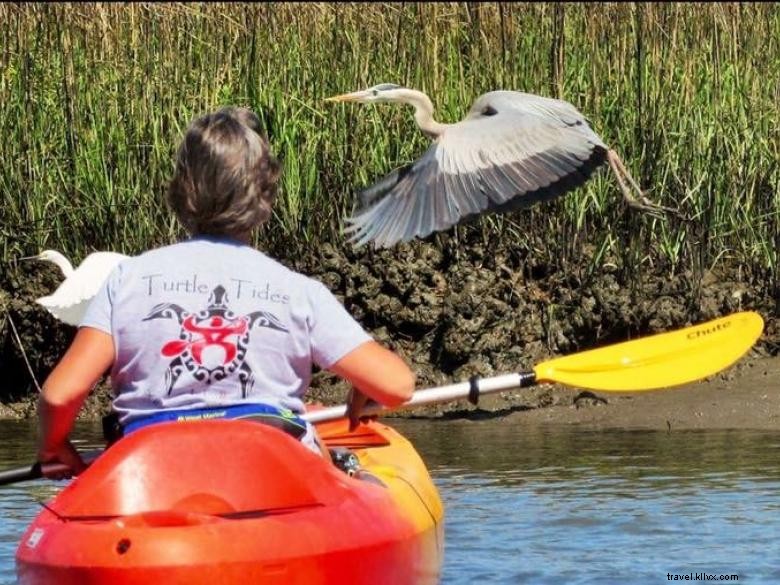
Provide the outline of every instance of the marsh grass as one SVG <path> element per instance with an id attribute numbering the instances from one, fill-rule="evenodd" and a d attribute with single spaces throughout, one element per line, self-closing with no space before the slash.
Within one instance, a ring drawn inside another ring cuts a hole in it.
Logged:
<path id="1" fill-rule="evenodd" d="M 501 87 L 566 98 L 586 114 L 605 141 L 618 151 L 654 201 L 680 209 L 691 221 L 641 219 L 624 210 L 614 179 L 605 172 L 566 198 L 508 216 L 484 218 L 462 230 L 515 240 L 518 247 L 536 245 L 556 264 L 574 260 L 586 245 L 591 251 L 591 265 L 577 268 L 588 274 L 608 259 L 630 273 L 654 264 L 672 272 L 689 269 L 698 275 L 724 262 L 771 286 L 776 286 L 780 227 L 780 7 L 776 4 L 316 4 L 146 4 L 0 5 L 0 257 L 4 262 L 52 246 L 77 259 L 98 248 L 134 253 L 173 240 L 180 234 L 161 203 L 176 143 L 190 119 L 222 104 L 248 105 L 260 114 L 285 169 L 274 223 L 261 238 L 292 243 L 292 248 L 341 239 L 342 218 L 352 210 L 354 191 L 418 156 L 427 145 L 405 108 L 326 104 L 322 98 L 382 82 L 396 82 L 429 91 L 442 121 L 460 120 L 478 94 Z"/>

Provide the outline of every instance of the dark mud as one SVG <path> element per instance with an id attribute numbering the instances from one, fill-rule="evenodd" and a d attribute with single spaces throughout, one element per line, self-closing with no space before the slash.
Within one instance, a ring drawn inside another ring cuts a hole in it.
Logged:
<path id="1" fill-rule="evenodd" d="M 565 264 L 551 260 L 542 246 L 509 247 L 495 241 L 463 243 L 450 234 L 439 234 L 428 239 L 386 250 L 355 249 L 327 244 L 287 258 L 272 247 L 269 251 L 287 265 L 321 280 L 342 300 L 349 311 L 380 341 L 398 351 L 417 373 L 419 389 L 468 379 L 471 375 L 495 375 L 529 367 L 544 359 L 681 327 L 740 310 L 757 310 L 766 320 L 766 331 L 751 355 L 754 359 L 779 353 L 778 296 L 759 281 L 735 277 L 737 270 L 696 276 L 688 272 L 672 273 L 668 267 L 626 270 L 618 268 L 620 262 L 594 261 L 594 252 L 586 249 Z M 62 278 L 55 267 L 33 262 L 10 267 L 0 278 L 0 371 L 3 375 L 0 400 L 4 405 L 1 416 L 32 416 L 36 388 L 20 347 L 22 346 L 36 378 L 41 382 L 63 353 L 76 330 L 56 321 L 32 300 L 54 290 Z M 557 394 L 549 388 L 527 390 L 505 407 L 516 410 L 553 406 L 578 396 L 570 390 Z M 309 398 L 326 404 L 343 403 L 347 385 L 325 371 L 316 373 Z M 108 390 L 102 384 L 84 409 L 84 416 L 96 416 L 107 408 Z M 467 403 L 453 403 L 416 411 L 415 415 L 460 412 Z M 586 395 L 577 399 L 579 405 L 600 400 Z M 10 320 L 16 327 L 20 340 L 15 339 Z M 493 408 L 493 417 L 504 408 Z"/>

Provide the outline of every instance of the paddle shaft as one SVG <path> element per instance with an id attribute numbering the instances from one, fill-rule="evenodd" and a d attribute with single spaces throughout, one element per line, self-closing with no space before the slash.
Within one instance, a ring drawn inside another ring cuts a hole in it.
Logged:
<path id="1" fill-rule="evenodd" d="M 69 467 L 61 463 L 48 463 L 42 464 L 37 462 L 33 464 L 18 468 L 0 471 L 0 486 L 26 481 L 38 479 L 43 477 L 63 474 L 71 472 Z M 80 454 L 85 463 L 89 464 L 97 458 L 103 451 L 97 451 L 81 452 Z"/>
<path id="2" fill-rule="evenodd" d="M 36 462 L 33 465 L 14 469 L 11 469 L 0 472 L 0 485 L 5 485 L 30 480 L 37 479 L 43 477 L 43 471 L 40 463 Z M 62 468 L 66 468 L 63 464 Z"/>
<path id="3" fill-rule="evenodd" d="M 536 376 L 534 372 L 521 372 L 480 379 L 474 376 L 468 381 L 414 392 L 410 400 L 396 407 L 390 407 L 371 402 L 362 410 L 361 414 L 367 416 L 414 406 L 420 406 L 467 398 L 475 405 L 479 396 L 516 388 L 532 386 L 536 384 Z M 317 423 L 337 420 L 346 416 L 347 405 L 341 405 L 306 413 L 301 417 L 311 423 Z"/>

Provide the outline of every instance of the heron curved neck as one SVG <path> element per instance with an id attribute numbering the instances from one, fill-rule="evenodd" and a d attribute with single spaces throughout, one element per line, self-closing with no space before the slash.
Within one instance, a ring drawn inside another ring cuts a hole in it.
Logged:
<path id="1" fill-rule="evenodd" d="M 449 124 L 443 124 L 434 120 L 433 115 L 433 104 L 427 95 L 421 91 L 410 89 L 403 89 L 400 93 L 401 100 L 405 103 L 412 105 L 415 109 L 414 117 L 417 124 L 421 131 L 431 138 L 435 138 L 442 134 L 446 129 Z"/>
<path id="2" fill-rule="evenodd" d="M 53 263 L 59 267 L 63 274 L 66 278 L 73 274 L 74 270 L 73 266 L 65 256 L 58 252 L 54 251 L 50 251 L 47 257 L 44 259 Z"/>

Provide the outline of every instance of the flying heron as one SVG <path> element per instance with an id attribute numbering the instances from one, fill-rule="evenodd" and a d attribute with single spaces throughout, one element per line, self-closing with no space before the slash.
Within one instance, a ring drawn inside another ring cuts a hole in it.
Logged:
<path id="1" fill-rule="evenodd" d="M 60 268 L 65 278 L 53 294 L 36 299 L 36 302 L 44 307 L 57 319 L 67 324 L 75 326 L 79 325 L 91 301 L 114 268 L 123 260 L 130 257 L 114 252 L 98 252 L 89 254 L 75 271 L 69 260 L 60 252 L 53 250 L 46 250 L 35 256 L 20 258 L 24 260 L 38 260 L 51 262 Z"/>
<path id="2" fill-rule="evenodd" d="M 359 194 L 361 207 L 348 221 L 347 233 L 355 232 L 349 240 L 359 246 L 373 240 L 375 247 L 387 247 L 448 228 L 469 216 L 485 212 L 507 212 L 560 196 L 586 182 L 597 168 L 608 161 L 628 205 L 657 215 L 675 210 L 654 204 L 648 200 L 615 151 L 607 147 L 578 110 L 566 101 L 513 91 L 493 91 L 480 96 L 462 121 L 450 125 L 433 120 L 433 104 L 425 93 L 393 84 L 383 83 L 361 91 L 330 97 L 325 101 L 409 104 L 415 108 L 414 117 L 419 129 L 434 142 L 418 160 L 394 171 Z"/>

